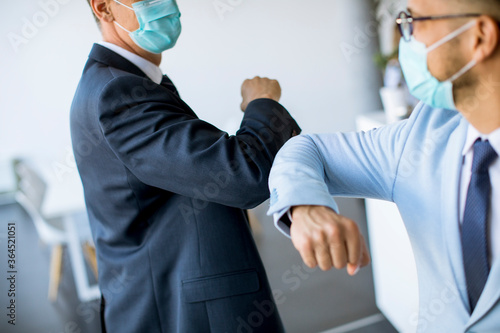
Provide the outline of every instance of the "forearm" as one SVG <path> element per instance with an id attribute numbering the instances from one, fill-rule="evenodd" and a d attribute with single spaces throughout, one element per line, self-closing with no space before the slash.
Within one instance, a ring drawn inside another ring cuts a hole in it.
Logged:
<path id="1" fill-rule="evenodd" d="M 267 179 L 276 153 L 295 131 L 301 131 L 295 121 L 279 103 L 267 99 L 257 100 L 250 104 L 243 120 L 241 128 L 236 136 L 231 136 L 212 125 L 199 119 L 175 100 L 167 98 L 161 88 L 152 92 L 142 100 L 129 101 L 120 97 L 120 89 L 125 89 L 124 84 L 109 84 L 105 92 L 117 105 L 101 104 L 100 116 L 101 126 L 106 141 L 114 153 L 135 176 L 146 184 L 189 197 L 241 208 L 256 206 L 268 197 Z M 151 99 L 159 102 L 150 103 Z"/>
<path id="2" fill-rule="evenodd" d="M 271 199 L 270 208 L 268 212 L 269 215 L 274 215 L 275 223 L 280 231 L 289 236 L 289 232 L 290 222 L 287 213 L 291 207 L 302 205 L 315 205 L 328 207 L 338 212 L 338 207 L 328 190 L 324 176 L 324 170 L 323 159 L 320 152 L 310 136 L 298 136 L 287 142 L 277 156 L 273 165 L 269 180 L 269 186 L 271 193 Z"/>

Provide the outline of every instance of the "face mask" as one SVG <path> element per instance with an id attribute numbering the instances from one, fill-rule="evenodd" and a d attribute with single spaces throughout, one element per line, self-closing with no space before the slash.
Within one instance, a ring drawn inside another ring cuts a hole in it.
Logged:
<path id="1" fill-rule="evenodd" d="M 477 22 L 472 21 L 458 29 L 431 46 L 427 48 L 425 44 L 419 42 L 412 36 L 411 41 L 407 42 L 402 38 L 400 44 L 399 59 L 407 84 L 412 95 L 426 104 L 435 108 L 440 108 L 456 110 L 453 94 L 453 82 L 462 76 L 477 64 L 474 59 L 457 73 L 447 80 L 442 82 L 433 77 L 428 68 L 427 61 L 427 57 L 429 53 L 460 35 L 473 27 Z"/>
<path id="2" fill-rule="evenodd" d="M 181 33 L 180 12 L 175 0 L 147 0 L 133 3 L 131 8 L 117 0 L 113 0 L 117 3 L 129 9 L 134 10 L 140 25 L 138 30 L 131 32 L 126 29 L 116 21 L 114 23 L 122 29 L 128 32 L 133 41 L 140 47 L 147 51 L 155 54 L 159 54 L 169 49 L 174 47 Z"/>

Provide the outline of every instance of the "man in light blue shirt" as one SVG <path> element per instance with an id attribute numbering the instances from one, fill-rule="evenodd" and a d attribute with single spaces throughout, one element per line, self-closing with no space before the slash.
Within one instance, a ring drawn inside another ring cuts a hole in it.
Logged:
<path id="1" fill-rule="evenodd" d="M 269 214 L 274 215 L 276 226 L 289 236 L 307 265 L 325 270 L 345 268 L 352 275 L 370 262 L 365 243 L 355 222 L 338 214 L 338 208 L 332 196 L 376 198 L 394 202 L 398 205 L 412 244 L 418 271 L 420 310 L 418 332 L 500 332 L 500 158 L 500 28 L 500 0 L 410 0 L 408 12 L 401 13 L 397 21 L 401 31 L 400 60 L 410 91 L 423 102 L 414 111 L 410 119 L 369 132 L 299 136 L 287 143 L 277 156 L 270 177 L 271 203 Z M 449 290 L 459 298 L 440 303 L 439 309 L 430 313 L 426 311 Z"/>

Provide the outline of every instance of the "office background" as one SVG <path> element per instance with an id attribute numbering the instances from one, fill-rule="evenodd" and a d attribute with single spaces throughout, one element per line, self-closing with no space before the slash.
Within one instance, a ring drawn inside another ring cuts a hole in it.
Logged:
<path id="1" fill-rule="evenodd" d="M 374 6 L 372 0 L 312 0 L 307 2 L 292 0 L 254 0 L 250 1 L 178 0 L 182 14 L 183 31 L 177 47 L 165 53 L 161 67 L 178 86 L 183 97 L 201 117 L 223 128 L 232 126 L 242 117 L 239 109 L 241 84 L 244 79 L 258 75 L 279 79 L 283 89 L 282 103 L 287 106 L 306 132 L 321 132 L 354 130 L 356 114 L 380 108 L 378 92 L 381 75 L 371 60 L 378 47 L 373 14 Z M 0 136 L 3 158 L 21 154 L 50 156 L 61 159 L 70 145 L 68 121 L 68 112 L 72 98 L 92 44 L 101 38 L 85 0 L 26 0 L 5 3 L 3 9 L 0 45 L 4 61 L 0 62 L 0 70 L 3 78 L 0 84 L 1 101 Z M 224 10 L 215 8 L 218 3 L 225 4 Z"/>
<path id="2" fill-rule="evenodd" d="M 239 106 L 241 101 L 240 86 L 244 79 L 258 75 L 279 79 L 283 89 L 282 102 L 296 118 L 306 133 L 355 130 L 356 115 L 381 108 L 378 90 L 381 85 L 381 73 L 372 60 L 379 48 L 374 0 L 311 0 L 306 2 L 295 0 L 177 0 L 182 14 L 183 32 L 176 48 L 165 53 L 161 68 L 177 85 L 183 98 L 200 117 L 231 133 L 235 131 L 242 116 Z M 0 62 L 0 161 L 20 156 L 48 161 L 54 172 L 77 172 L 72 162 L 69 128 L 69 108 L 84 65 L 93 42 L 101 39 L 86 0 L 24 0 L 3 3 L 0 48 L 3 61 Z M 301 262 L 290 243 L 273 229 L 270 218 L 265 217 L 265 204 L 255 212 L 264 225 L 264 233 L 257 238 L 273 287 L 284 290 L 288 299 L 280 307 L 289 332 L 317 332 L 376 314 L 370 268 L 358 277 L 350 280 L 345 272 L 310 272 L 311 278 L 301 279 L 299 291 L 291 290 L 282 275 Z M 360 201 L 343 199 L 343 213 L 364 223 L 364 208 Z M 0 207 L 1 226 L 13 215 L 26 220 L 23 212 L 12 206 L 2 214 Z M 29 246 L 48 262 L 48 253 L 35 242 Z M 48 332 L 63 332 L 65 327 L 47 324 L 44 328 Z M 43 289 L 39 294 L 24 292 L 28 300 L 34 294 L 46 295 Z M 56 305 L 50 313 L 55 316 L 61 311 Z M 36 320 L 27 314 L 20 321 Z M 26 227 L 26 232 L 35 238 L 33 232 Z M 28 284 L 19 288 L 31 288 Z M 85 330 L 83 323 L 79 328 Z"/>

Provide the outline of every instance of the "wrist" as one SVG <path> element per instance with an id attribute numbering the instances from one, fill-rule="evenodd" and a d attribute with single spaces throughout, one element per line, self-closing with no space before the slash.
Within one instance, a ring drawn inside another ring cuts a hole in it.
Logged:
<path id="1" fill-rule="evenodd" d="M 291 218 L 293 219 L 297 219 L 300 215 L 300 213 L 307 207 L 305 206 L 294 206 L 290 208 L 289 213 Z"/>
<path id="2" fill-rule="evenodd" d="M 267 99 L 276 100 L 271 94 L 265 93 L 267 94 L 263 94 L 256 97 L 255 99 Z"/>

